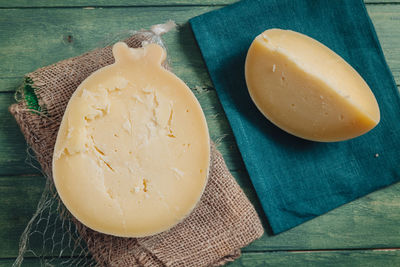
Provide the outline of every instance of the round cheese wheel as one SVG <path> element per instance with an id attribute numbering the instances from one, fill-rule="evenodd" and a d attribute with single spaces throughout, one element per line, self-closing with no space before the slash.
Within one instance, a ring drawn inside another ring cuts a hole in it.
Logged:
<path id="1" fill-rule="evenodd" d="M 188 216 L 200 199 L 206 185 L 210 160 L 210 141 L 205 117 L 200 105 L 193 93 L 179 78 L 161 66 L 166 57 L 165 49 L 153 43 L 138 49 L 128 48 L 125 43 L 118 43 L 112 48 L 116 62 L 93 73 L 76 89 L 67 106 L 57 137 L 53 158 L 53 176 L 56 188 L 61 199 L 69 211 L 81 222 L 90 228 L 99 232 L 124 237 L 140 237 L 152 235 L 169 229 Z"/>

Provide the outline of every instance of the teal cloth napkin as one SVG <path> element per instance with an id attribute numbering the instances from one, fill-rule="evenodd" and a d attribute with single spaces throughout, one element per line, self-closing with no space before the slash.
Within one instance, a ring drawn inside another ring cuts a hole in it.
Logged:
<path id="1" fill-rule="evenodd" d="M 383 55 L 376 33 L 364 6 L 362 0 L 247 0 L 201 15 L 189 20 L 214 85 L 232 128 L 240 151 L 253 184 L 274 233 L 280 233 L 350 201 L 400 180 L 400 99 L 396 85 Z M 355 68 L 367 82 L 377 98 L 381 112 L 381 120 L 378 126 L 367 134 L 349 141 L 332 143 L 320 143 L 303 140 L 286 133 L 269 122 L 257 109 L 250 99 L 245 83 L 244 72 L 245 57 L 252 40 L 260 33 L 269 28 L 291 29 L 308 35 L 326 45 L 341 56 Z"/>

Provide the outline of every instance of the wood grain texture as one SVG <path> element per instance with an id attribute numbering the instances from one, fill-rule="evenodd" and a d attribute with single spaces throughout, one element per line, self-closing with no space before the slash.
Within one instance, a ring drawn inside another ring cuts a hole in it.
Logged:
<path id="1" fill-rule="evenodd" d="M 19 238 L 25 227 L 35 211 L 39 200 L 45 185 L 45 181 L 43 177 L 37 176 L 15 176 L 7 177 L 2 176 L 0 179 L 0 231 L 0 258 L 9 257 L 17 257 Z M 33 242 L 32 244 L 36 249 L 42 246 L 41 244 Z"/>
<path id="2" fill-rule="evenodd" d="M 78 267 L 80 266 L 84 267 L 83 262 L 85 262 L 85 258 L 78 258 L 80 259 L 75 258 L 75 257 L 71 259 L 70 257 L 62 258 L 47 258 L 41 259 L 33 257 L 29 258 L 25 258 L 21 266 L 24 267 L 42 267 L 47 266 L 45 267 L 64 266 L 74 266 Z M 5 258 L 1 259 L 0 257 L 0 267 L 9 267 L 13 265 L 14 259 Z M 69 264 L 73 259 L 74 265 Z"/>
<path id="3" fill-rule="evenodd" d="M 20 83 L 23 75 L 40 67 L 45 66 L 63 59 L 79 55 L 96 47 L 103 46 L 122 34 L 118 34 L 134 29 L 147 28 L 156 23 L 162 23 L 169 19 L 173 19 L 182 26 L 178 30 L 168 33 L 165 38 L 174 72 L 192 87 L 196 86 L 211 87 L 212 85 L 200 53 L 187 20 L 192 17 L 220 7 L 185 7 L 165 7 L 145 8 L 141 7 L 119 8 L 71 9 L 56 8 L 52 9 L 0 9 L 0 59 L 7 64 L 0 64 L 0 91 L 13 91 Z M 398 17 L 400 13 L 400 5 L 368 5 L 368 11 L 376 27 L 385 55 L 397 82 L 400 83 L 400 47 L 398 43 L 400 36 L 400 21 Z"/>
<path id="4" fill-rule="evenodd" d="M 192 5 L 208 5 L 212 6 L 217 5 L 225 5 L 232 4 L 239 1 L 237 0 L 140 0 L 136 1 L 128 0 L 98 0 L 94 3 L 93 1 L 87 0 L 81 0 L 59 1 L 37 0 L 34 1 L 30 0 L 18 0 L 14 1 L 4 0 L 0 0 L 0 7 L 45 7 L 88 7 L 99 6 L 104 7 L 127 6 L 169 6 Z M 396 3 L 400 2 L 400 0 L 364 0 L 365 3 L 375 4 L 388 3 Z"/>
<path id="5" fill-rule="evenodd" d="M 13 91 L 21 82 L 21 78 L 24 74 L 32 71 L 40 67 L 54 63 L 60 60 L 79 55 L 97 47 L 102 47 L 119 37 L 128 36 L 130 30 L 136 30 L 149 27 L 154 24 L 163 23 L 171 18 L 183 26 L 165 35 L 165 41 L 168 47 L 168 54 L 175 73 L 191 86 L 211 87 L 211 83 L 199 50 L 187 21 L 190 18 L 216 8 L 214 7 L 161 7 L 151 8 L 133 7 L 128 8 L 64 9 L 0 9 L 0 59 L 8 64 L 0 64 L 0 91 Z"/>
<path id="6" fill-rule="evenodd" d="M 13 93 L 0 93 L 0 175 L 9 175 L 38 173 L 39 171 L 30 166 L 30 162 L 34 165 L 38 166 L 36 162 L 31 160 L 27 152 L 27 146 L 19 127 L 14 119 L 8 111 L 8 108 L 11 104 L 16 102 Z M 0 194 L 0 203 L 3 196 Z"/>

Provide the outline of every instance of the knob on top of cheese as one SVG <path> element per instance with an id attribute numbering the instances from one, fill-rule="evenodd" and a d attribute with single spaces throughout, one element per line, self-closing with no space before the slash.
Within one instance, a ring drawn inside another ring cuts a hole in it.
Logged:
<path id="1" fill-rule="evenodd" d="M 305 35 L 290 30 L 270 29 L 257 36 L 251 45 L 248 52 L 245 65 L 245 74 L 247 86 L 252 99 L 260 111 L 273 123 L 282 129 L 292 134 L 305 139 L 326 142 L 347 140 L 361 135 L 369 131 L 380 122 L 380 111 L 374 95 L 364 80 L 345 60 L 321 43 Z"/>
<path id="2" fill-rule="evenodd" d="M 103 233 L 126 237 L 138 237 L 152 235 L 168 229 L 175 225 L 190 213 L 200 199 L 206 185 L 210 160 L 210 144 L 208 130 L 204 114 L 197 100 L 189 88 L 174 74 L 164 69 L 161 65 L 166 56 L 164 49 L 154 43 L 138 49 L 128 48 L 125 43 L 118 43 L 112 48 L 116 62 L 93 73 L 78 87 L 68 103 L 57 137 L 53 158 L 53 175 L 56 188 L 64 204 L 77 219 L 90 228 Z"/>

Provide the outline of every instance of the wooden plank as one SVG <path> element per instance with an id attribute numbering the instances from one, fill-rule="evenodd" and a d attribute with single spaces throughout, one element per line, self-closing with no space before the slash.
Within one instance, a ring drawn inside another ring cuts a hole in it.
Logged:
<path id="1" fill-rule="evenodd" d="M 226 265 L 227 267 L 246 266 L 253 267 L 276 266 L 300 266 L 317 267 L 321 266 L 330 267 L 344 266 L 355 267 L 360 266 L 364 267 L 387 266 L 400 266 L 400 250 L 368 250 L 366 251 L 323 251 L 315 252 L 311 251 L 307 252 L 296 252 L 254 253 L 245 253 L 238 260 Z"/>
<path id="2" fill-rule="evenodd" d="M 165 35 L 165 40 L 168 47 L 168 51 L 175 73 L 191 86 L 211 87 L 212 85 L 199 50 L 187 21 L 188 19 L 219 7 L 158 7 L 152 8 L 132 7 L 130 8 L 61 9 L 0 9 L 0 57 L 5 64 L 0 64 L 0 91 L 13 91 L 21 82 L 21 77 L 26 73 L 66 58 L 78 55 L 99 46 L 103 46 L 110 37 L 130 29 L 147 28 L 153 24 L 164 22 L 169 19 L 173 19 L 181 26 L 179 31 L 174 31 Z M 400 12 L 400 5 L 369 5 L 368 10 L 375 25 L 386 57 L 398 84 L 400 83 L 400 47 L 398 43 L 400 36 L 400 21 L 397 16 Z"/>
<path id="3" fill-rule="evenodd" d="M 12 177 L 0 177 L 0 241 L 0 257 L 16 257 L 18 250 L 19 238 L 29 220 L 32 216 L 35 210 L 45 184 L 45 181 L 43 177 L 33 176 L 16 176 Z M 34 244 L 37 249 L 42 244 Z"/>
<path id="4" fill-rule="evenodd" d="M 0 175 L 13 174 L 19 174 L 23 173 L 27 174 L 32 173 L 38 173 L 38 170 L 34 169 L 30 164 L 38 166 L 34 159 L 32 162 L 28 155 L 27 150 L 26 143 L 15 120 L 8 111 L 8 106 L 15 102 L 14 95 L 13 93 L 0 93 Z"/>
<path id="5" fill-rule="evenodd" d="M 400 5 L 393 6 L 393 5 L 376 6 L 367 6 L 367 9 L 370 15 L 373 22 L 384 53 L 384 55 L 394 77 L 397 85 L 400 85 L 400 47 L 399 43 L 400 39 Z"/>
<path id="6" fill-rule="evenodd" d="M 0 177 L 0 193 L 1 197 L 0 204 L 0 241 L 0 258 L 15 257 L 18 255 L 19 244 L 21 235 L 29 222 L 36 211 L 46 184 L 45 178 L 40 176 L 13 176 L 9 177 Z M 59 207 L 57 202 L 50 202 L 47 197 L 44 201 L 45 210 L 34 219 L 33 226 L 34 232 L 30 231 L 28 248 L 32 250 L 36 255 L 49 256 L 66 256 L 73 255 L 78 256 L 85 255 L 79 246 L 74 249 L 74 243 L 69 234 L 65 229 L 71 229 L 71 231 L 75 231 L 74 224 L 69 221 L 62 224 L 57 211 Z M 28 252 L 27 256 L 31 256 L 35 254 Z"/>
<path id="7" fill-rule="evenodd" d="M 36 257 L 29 257 L 31 258 L 26 258 L 22 263 L 21 267 L 40 267 L 47 266 L 51 267 L 62 266 L 68 266 L 81 267 L 88 266 L 84 263 L 88 261 L 87 260 L 86 258 L 69 257 L 65 257 L 59 258 L 60 257 L 49 258 L 45 258 L 41 259 Z M 14 258 L 5 258 L 1 259 L 0 257 L 0 267 L 11 267 L 15 260 Z"/>
<path id="8" fill-rule="evenodd" d="M 126 6 L 124 7 L 139 6 L 168 6 L 191 5 L 226 5 L 238 2 L 238 0 L 142 0 L 138 1 L 124 0 L 98 0 L 94 3 L 93 1 L 87 0 L 71 0 L 67 2 L 63 1 L 56 1 L 38 0 L 34 1 L 28 0 L 18 0 L 14 1 L 4 0 L 0 0 L 0 7 L 6 8 L 29 7 L 91 7 L 96 6 L 107 7 Z M 384 3 L 396 3 L 400 2 L 400 0 L 364 0 L 365 3 L 379 4 Z"/>
<path id="9" fill-rule="evenodd" d="M 355 251 L 318 251 L 296 252 L 272 252 L 250 253 L 244 253 L 240 258 L 233 262 L 226 265 L 226 267 L 243 267 L 286 266 L 317 266 L 330 266 L 334 267 L 341 266 L 357 267 L 394 266 L 399 266 L 400 262 L 400 251 L 396 249 L 392 250 L 377 250 Z M 42 260 L 36 258 L 26 258 L 21 266 L 39 267 L 42 266 L 70 266 L 70 263 L 75 259 L 74 266 L 82 266 L 85 259 L 81 258 L 77 259 L 71 258 L 49 258 Z M 0 267 L 12 266 L 14 259 L 0 259 Z"/>
<path id="10" fill-rule="evenodd" d="M 354 201 L 317 218 L 276 236 L 271 236 L 266 224 L 266 234 L 260 239 L 251 244 L 242 250 L 249 252 L 299 250 L 334 249 L 391 248 L 396 247 L 400 248 L 400 230 L 398 224 L 400 220 L 400 183 L 371 194 L 361 199 Z M 0 241 L 0 257 L 15 257 L 17 253 L 19 238 L 27 223 L 36 209 L 44 184 L 44 178 L 37 176 L 2 176 L 0 180 Z M 261 218 L 265 222 L 266 220 L 253 189 L 246 172 L 234 171 L 232 173 L 256 208 Z M 57 255 L 57 250 L 53 251 L 47 246 L 42 250 L 42 241 L 41 236 L 34 236 L 32 244 L 36 251 L 43 251 L 44 255 Z M 58 232 L 54 240 L 61 240 L 62 233 Z"/>

